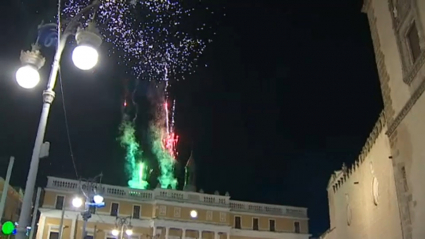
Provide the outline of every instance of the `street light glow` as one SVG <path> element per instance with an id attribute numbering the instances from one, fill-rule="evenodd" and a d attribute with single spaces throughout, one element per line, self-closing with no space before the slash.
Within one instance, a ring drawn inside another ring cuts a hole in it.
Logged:
<path id="1" fill-rule="evenodd" d="M 83 203 L 83 200 L 81 198 L 77 197 L 72 200 L 72 205 L 77 208 L 81 207 Z"/>
<path id="2" fill-rule="evenodd" d="M 132 229 L 128 229 L 125 231 L 126 235 L 131 236 L 133 234 L 133 230 Z"/>
<path id="3" fill-rule="evenodd" d="M 119 231 L 117 229 L 113 229 L 115 230 L 112 230 L 112 235 L 114 236 L 118 236 L 119 235 Z"/>
<path id="4" fill-rule="evenodd" d="M 97 195 L 94 196 L 93 199 L 96 204 L 101 204 L 102 203 L 104 199 L 103 196 L 97 194 Z"/>
<path id="5" fill-rule="evenodd" d="M 30 65 L 24 65 L 17 70 L 16 74 L 16 78 L 17 82 L 22 88 L 29 89 L 33 88 L 38 84 L 40 80 L 40 76 L 38 71 L 34 66 Z"/>
<path id="6" fill-rule="evenodd" d="M 86 45 L 78 45 L 73 51 L 72 55 L 72 59 L 76 67 L 82 70 L 89 70 L 93 68 L 97 64 L 99 55 L 96 49 L 90 46 Z"/>
<path id="7" fill-rule="evenodd" d="M 190 213 L 190 216 L 193 218 L 197 218 L 197 211 L 196 210 L 192 210 Z"/>

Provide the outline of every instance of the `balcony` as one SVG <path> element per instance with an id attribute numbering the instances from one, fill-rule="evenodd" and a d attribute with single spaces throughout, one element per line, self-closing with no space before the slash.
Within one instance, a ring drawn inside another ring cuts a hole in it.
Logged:
<path id="1" fill-rule="evenodd" d="M 252 213 L 303 218 L 307 218 L 307 209 L 305 208 L 255 203 L 231 200 L 230 201 L 230 196 L 206 194 L 204 193 L 190 192 L 157 188 L 153 190 L 143 190 L 117 186 L 102 184 L 102 193 L 105 198 L 109 197 L 127 199 L 139 201 L 151 201 L 158 200 L 190 203 L 225 208 L 234 211 L 238 211 Z M 78 193 L 80 181 L 54 177 L 48 177 L 48 183 L 46 189 L 51 189 Z M 82 182 L 81 181 L 83 189 L 87 185 L 83 182 Z"/>

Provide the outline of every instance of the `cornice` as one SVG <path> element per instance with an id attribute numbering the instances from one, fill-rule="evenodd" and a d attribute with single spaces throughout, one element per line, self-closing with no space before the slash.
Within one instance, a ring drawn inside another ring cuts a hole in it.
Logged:
<path id="1" fill-rule="evenodd" d="M 400 124 L 410 111 L 421 96 L 425 90 L 425 79 L 422 79 L 422 81 L 410 98 L 396 117 L 388 129 L 386 133 L 390 137 L 395 131 Z"/>

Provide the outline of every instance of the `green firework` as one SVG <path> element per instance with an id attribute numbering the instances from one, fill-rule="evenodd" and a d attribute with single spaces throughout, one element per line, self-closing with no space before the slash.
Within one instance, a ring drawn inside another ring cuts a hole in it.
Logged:
<path id="1" fill-rule="evenodd" d="M 161 128 L 157 127 L 156 128 L 154 124 L 151 128 L 151 135 L 153 140 L 152 145 L 152 150 L 156 157 L 158 161 L 161 174 L 158 178 L 161 188 L 170 188 L 175 189 L 177 185 L 177 180 L 174 176 L 174 160 L 167 150 L 164 149 L 162 139 L 162 133 Z"/>
<path id="2" fill-rule="evenodd" d="M 139 189 L 147 189 L 148 185 L 147 179 L 146 166 L 141 159 L 143 153 L 140 149 L 140 147 L 136 140 L 135 133 L 135 129 L 134 124 L 128 121 L 123 121 L 120 127 L 121 134 L 120 141 L 121 145 L 126 149 L 126 170 L 130 177 L 130 179 L 128 182 L 129 187 Z"/>

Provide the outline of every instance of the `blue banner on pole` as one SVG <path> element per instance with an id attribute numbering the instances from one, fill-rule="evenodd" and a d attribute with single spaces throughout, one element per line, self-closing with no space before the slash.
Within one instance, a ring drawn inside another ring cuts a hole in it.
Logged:
<path id="1" fill-rule="evenodd" d="M 42 24 L 38 26 L 38 32 L 37 43 L 41 45 L 48 48 L 51 47 L 55 47 L 57 46 L 58 38 L 58 31 L 57 27 L 58 27 L 56 23 L 49 23 L 47 24 Z"/>

